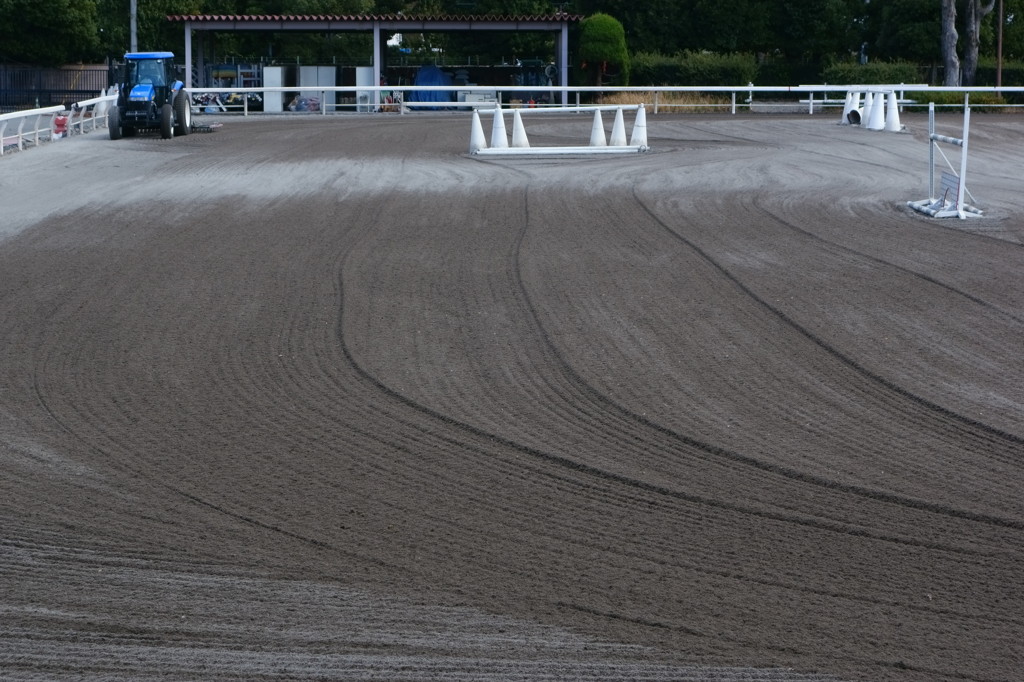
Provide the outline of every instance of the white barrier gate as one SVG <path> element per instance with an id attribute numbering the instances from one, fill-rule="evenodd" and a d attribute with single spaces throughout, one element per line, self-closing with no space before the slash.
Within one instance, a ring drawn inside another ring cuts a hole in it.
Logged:
<path id="1" fill-rule="evenodd" d="M 935 131 L 935 103 L 929 103 L 929 199 L 908 203 L 909 207 L 919 212 L 938 218 L 957 217 L 963 219 L 982 216 L 981 210 L 965 202 L 965 194 L 973 198 L 966 186 L 966 178 L 970 109 L 965 102 L 962 139 L 939 135 Z M 961 147 L 960 170 L 958 174 L 938 145 L 939 142 Z M 941 171 L 940 194 L 935 191 L 935 154 L 937 150 L 950 169 Z"/>
<path id="2" fill-rule="evenodd" d="M 476 155 L 565 155 L 645 152 L 649 150 L 647 139 L 646 112 L 644 104 L 636 105 L 589 106 L 571 107 L 553 107 L 533 109 L 513 109 L 513 126 L 512 143 L 510 147 L 504 121 L 504 110 L 499 107 L 489 111 L 494 114 L 490 147 L 487 144 L 478 110 L 473 111 L 469 153 Z M 531 147 L 522 120 L 524 112 L 530 115 L 540 113 L 567 113 L 594 112 L 589 145 L 569 146 Z M 636 117 L 631 136 L 627 143 L 623 113 L 623 109 L 636 109 Z M 615 110 L 615 117 L 610 137 L 606 139 L 601 114 L 602 110 Z"/>

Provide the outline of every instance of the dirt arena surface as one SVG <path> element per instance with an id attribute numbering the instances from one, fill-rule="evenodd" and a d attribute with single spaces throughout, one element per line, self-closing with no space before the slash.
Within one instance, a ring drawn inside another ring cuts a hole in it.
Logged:
<path id="1" fill-rule="evenodd" d="M 967 222 L 927 220 L 904 205 L 926 196 L 926 118 L 904 114 L 907 134 L 882 134 L 837 125 L 834 116 L 649 116 L 650 154 L 610 157 L 489 160 L 468 156 L 469 114 L 225 119 L 221 131 L 168 141 L 149 136 L 110 142 L 102 131 L 2 157 L 0 167 L 0 676 L 6 679 L 529 679 L 1010 681 L 1024 676 L 1024 273 L 1024 119 L 974 115 L 968 184 L 987 217 Z M 532 144 L 578 144 L 590 138 L 588 116 L 527 119 Z M 940 116 L 940 133 L 959 135 L 959 114 Z"/>

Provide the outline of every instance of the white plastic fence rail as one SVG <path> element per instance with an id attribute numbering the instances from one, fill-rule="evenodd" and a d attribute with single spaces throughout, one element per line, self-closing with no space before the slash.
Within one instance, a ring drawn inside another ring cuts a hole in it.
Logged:
<path id="1" fill-rule="evenodd" d="M 77 102 L 73 105 L 69 115 L 68 130 L 72 133 L 77 125 L 79 133 L 87 132 L 85 123 L 89 123 L 89 130 L 94 130 L 102 124 L 102 127 L 107 127 L 109 118 L 109 112 L 117 98 L 117 92 L 112 87 L 111 94 L 104 92 L 97 97 Z"/>
<path id="2" fill-rule="evenodd" d="M 19 150 L 24 150 L 26 143 L 31 142 L 33 146 L 38 146 L 41 141 L 47 141 L 53 138 L 54 122 L 55 118 L 65 110 L 62 104 L 44 108 L 12 113 L 0 114 L 0 155 L 2 155 L 7 147 L 16 143 Z"/>
<path id="3" fill-rule="evenodd" d="M 493 109 L 496 103 L 492 101 L 452 102 L 410 102 L 410 94 L 416 92 L 459 92 L 495 95 L 505 108 L 517 95 L 548 94 L 551 103 L 519 104 L 524 109 L 564 108 L 555 100 L 574 96 L 576 106 L 581 106 L 581 95 L 587 93 L 652 95 L 653 113 L 657 114 L 661 110 L 684 110 L 690 108 L 708 108 L 727 109 L 734 115 L 742 108 L 752 109 L 755 104 L 769 110 L 775 107 L 785 109 L 807 105 L 806 111 L 811 114 L 823 111 L 826 107 L 842 108 L 846 93 L 855 91 L 862 92 L 867 88 L 920 94 L 919 102 L 928 102 L 927 93 L 970 92 L 998 94 L 1024 92 L 1024 87 L 937 87 L 915 84 L 829 84 L 784 86 L 645 86 L 616 87 L 612 86 L 563 87 L 557 86 L 473 86 L 453 85 L 431 86 L 398 85 L 370 86 L 300 86 L 225 88 L 192 87 L 187 91 L 194 95 L 256 94 L 265 97 L 269 94 L 298 93 L 319 98 L 319 111 L 306 113 L 374 112 L 383 109 L 404 113 L 418 109 L 452 108 L 486 110 Z M 664 102 L 664 95 L 674 93 L 717 94 L 730 97 L 730 102 L 690 103 Z M 220 112 L 250 114 L 249 101 L 244 95 L 238 104 L 221 104 L 217 107 Z M 787 102 L 769 101 L 772 95 L 800 94 L 806 97 Z M 330 102 L 326 96 L 329 92 L 347 96 L 352 102 Z M 400 95 L 394 102 L 381 102 L 381 93 Z M 993 104 L 1001 108 L 1024 105 Z M 756 100 L 755 96 L 768 95 L 768 99 Z"/>
<path id="4" fill-rule="evenodd" d="M 0 155 L 6 153 L 7 148 L 15 146 L 20 150 L 24 150 L 27 145 L 35 146 L 56 139 L 56 117 L 67 114 L 66 130 L 69 135 L 76 132 L 80 134 L 106 126 L 109 118 L 109 112 L 117 96 L 116 92 L 108 95 L 104 92 L 100 96 L 74 103 L 69 111 L 61 105 L 4 114 L 0 114 Z"/>

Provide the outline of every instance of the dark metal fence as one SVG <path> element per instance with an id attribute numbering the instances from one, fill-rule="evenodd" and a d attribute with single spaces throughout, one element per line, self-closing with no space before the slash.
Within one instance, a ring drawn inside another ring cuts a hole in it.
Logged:
<path id="1" fill-rule="evenodd" d="M 71 103 L 97 96 L 108 84 L 108 71 L 105 65 L 82 65 L 57 68 L 40 68 L 4 65 L 0 64 L 0 112 L 6 112 Z"/>

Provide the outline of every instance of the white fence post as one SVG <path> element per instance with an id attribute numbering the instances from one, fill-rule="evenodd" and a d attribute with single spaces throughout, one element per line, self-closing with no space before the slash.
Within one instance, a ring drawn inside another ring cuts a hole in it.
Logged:
<path id="1" fill-rule="evenodd" d="M 934 178 L 935 160 L 935 150 L 936 148 L 934 140 L 932 139 L 935 133 L 935 110 L 934 103 L 929 103 L 929 180 L 928 197 L 933 200 L 936 198 Z"/>

